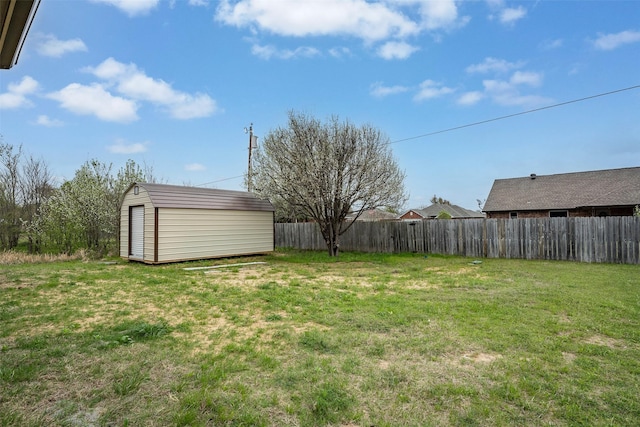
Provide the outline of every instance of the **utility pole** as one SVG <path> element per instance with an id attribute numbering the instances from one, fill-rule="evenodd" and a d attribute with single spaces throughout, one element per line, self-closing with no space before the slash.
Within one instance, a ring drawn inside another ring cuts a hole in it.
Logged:
<path id="1" fill-rule="evenodd" d="M 252 149 L 257 147 L 257 136 L 254 137 L 253 132 L 253 124 L 251 123 L 248 131 L 249 135 L 248 160 L 247 186 L 248 193 L 252 191 L 252 165 L 251 161 Z M 247 129 L 245 127 L 245 133 L 247 133 Z"/>

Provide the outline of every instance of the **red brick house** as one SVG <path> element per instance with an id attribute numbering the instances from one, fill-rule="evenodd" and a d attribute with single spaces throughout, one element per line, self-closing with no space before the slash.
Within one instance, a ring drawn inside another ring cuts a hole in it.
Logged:
<path id="1" fill-rule="evenodd" d="M 635 206 L 640 204 L 640 167 L 627 168 L 548 175 L 531 175 L 526 177 L 495 180 L 483 209 L 488 218 L 574 217 L 609 216 L 631 216 Z"/>

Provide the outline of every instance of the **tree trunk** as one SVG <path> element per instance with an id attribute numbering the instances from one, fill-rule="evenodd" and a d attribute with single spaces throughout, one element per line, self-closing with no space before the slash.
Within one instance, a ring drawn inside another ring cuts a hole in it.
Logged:
<path id="1" fill-rule="evenodd" d="M 330 224 L 324 229 L 322 233 L 326 244 L 328 249 L 328 253 L 330 257 L 338 256 L 339 249 L 338 234 L 338 228 L 335 226 Z"/>
<path id="2" fill-rule="evenodd" d="M 338 256 L 339 248 L 339 244 L 337 243 L 337 239 L 333 238 L 335 239 L 330 239 L 326 240 L 328 251 L 329 256 L 333 257 L 334 256 Z"/>

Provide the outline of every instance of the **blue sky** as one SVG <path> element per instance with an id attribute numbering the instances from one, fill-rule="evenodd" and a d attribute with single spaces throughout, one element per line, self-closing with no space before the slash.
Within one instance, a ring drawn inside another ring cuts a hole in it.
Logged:
<path id="1" fill-rule="evenodd" d="M 129 158 L 152 167 L 157 177 L 168 183 L 241 189 L 247 166 L 248 137 L 243 131 L 251 122 L 258 137 L 285 123 L 288 110 L 303 111 L 323 120 L 333 114 L 358 124 L 372 124 L 388 134 L 397 161 L 406 174 L 407 209 L 427 205 L 434 193 L 466 208 L 477 209 L 476 199 L 486 199 L 494 179 L 635 166 L 640 166 L 640 88 L 421 138 L 414 137 L 625 88 L 640 85 L 640 1 L 379 0 L 171 0 L 42 0 L 17 65 L 0 73 L 0 131 L 6 143 L 23 146 L 25 153 L 45 159 L 56 178 L 69 180 L 85 161 L 96 158 L 119 169 Z"/>

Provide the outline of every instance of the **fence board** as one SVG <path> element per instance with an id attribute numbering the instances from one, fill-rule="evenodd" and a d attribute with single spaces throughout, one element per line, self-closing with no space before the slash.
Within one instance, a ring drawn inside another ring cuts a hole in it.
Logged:
<path id="1" fill-rule="evenodd" d="M 356 222 L 339 239 L 341 250 L 366 252 L 397 253 L 407 252 L 448 254 L 472 257 L 568 260 L 584 262 L 640 264 L 640 217 L 610 217 L 602 218 L 590 217 L 583 218 L 476 219 L 458 220 L 434 220 L 415 222 Z M 326 250 L 326 246 L 316 223 L 278 224 L 274 226 L 276 247 L 290 247 L 309 250 Z"/>

